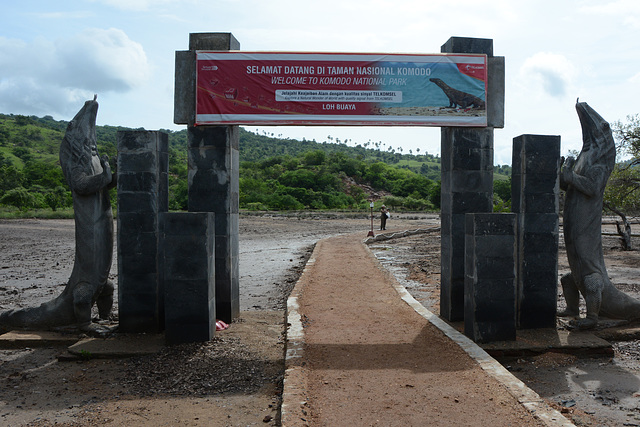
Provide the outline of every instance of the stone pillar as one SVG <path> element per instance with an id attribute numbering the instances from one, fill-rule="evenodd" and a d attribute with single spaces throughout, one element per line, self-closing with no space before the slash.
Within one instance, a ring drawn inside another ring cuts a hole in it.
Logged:
<path id="1" fill-rule="evenodd" d="M 509 213 L 470 213 L 465 216 L 466 222 L 464 311 L 464 333 L 476 342 L 516 340 L 516 271 L 515 264 L 517 215 Z"/>
<path id="2" fill-rule="evenodd" d="M 216 213 L 215 235 L 216 311 L 218 318 L 226 322 L 230 322 L 239 315 L 239 153 L 238 126 L 200 126 L 188 128 L 189 194 L 188 204 L 190 212 L 212 212 Z"/>
<path id="3" fill-rule="evenodd" d="M 195 50 L 240 50 L 240 44 L 231 33 L 191 33 L 188 51 L 176 51 L 174 114 L 174 124 L 188 124 L 189 174 L 189 212 L 215 212 L 216 246 L 215 252 L 216 262 L 216 311 L 218 318 L 226 322 L 230 322 L 239 316 L 239 228 L 238 224 L 239 206 L 239 133 L 238 126 L 195 126 L 195 96 L 196 92 L 195 69 Z"/>
<path id="4" fill-rule="evenodd" d="M 175 71 L 174 94 L 174 124 L 186 124 L 193 127 L 195 121 L 196 89 L 196 72 L 195 68 L 196 60 L 196 50 L 240 50 L 240 44 L 231 33 L 191 33 L 189 37 L 189 51 L 175 51 Z"/>
<path id="5" fill-rule="evenodd" d="M 443 127 L 441 131 L 441 223 L 441 278 L 440 315 L 450 321 L 461 321 L 464 316 L 464 277 L 465 213 L 492 212 L 493 206 L 493 126 L 484 128 L 465 128 Z M 493 45 L 491 39 L 476 39 L 452 37 L 440 50 L 444 53 L 484 53 L 492 57 L 493 53 Z M 489 118 L 489 124 L 495 123 L 502 124 L 500 118 Z M 495 88 L 496 99 L 500 100 L 500 90 Z M 497 109 L 487 107 L 491 112 Z"/>
<path id="6" fill-rule="evenodd" d="M 197 213 L 180 212 L 160 214 L 160 256 L 166 305 L 165 310 L 165 338 L 168 345 L 191 342 L 207 341 L 213 338 L 216 329 L 215 284 L 215 263 L 214 259 L 215 247 L 214 213 Z"/>
<path id="7" fill-rule="evenodd" d="M 518 327 L 523 328 L 554 328 L 556 324 L 558 257 L 559 170 L 560 166 L 560 136 L 536 135 L 522 135 L 513 139 L 512 177 L 512 212 L 519 214 L 518 249 Z"/>
<path id="8" fill-rule="evenodd" d="M 493 212 L 493 128 L 472 129 L 444 127 L 441 132 L 442 143 L 441 152 L 441 280 L 440 315 L 450 321 L 462 320 L 464 315 L 464 277 L 465 213 Z"/>
<path id="9" fill-rule="evenodd" d="M 118 205 L 117 228 L 118 283 L 119 329 L 123 332 L 137 332 L 158 333 L 164 329 L 164 307 L 163 292 L 159 285 L 158 244 L 158 213 L 168 211 L 168 134 L 156 131 L 118 131 L 117 136 L 118 151 L 117 170 L 117 189 Z"/>

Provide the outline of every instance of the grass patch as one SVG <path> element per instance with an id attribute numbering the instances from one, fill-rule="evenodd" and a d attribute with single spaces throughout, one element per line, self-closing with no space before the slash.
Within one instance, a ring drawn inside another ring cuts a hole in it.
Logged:
<path id="1" fill-rule="evenodd" d="M 74 212 L 72 208 L 60 209 L 54 211 L 50 209 L 33 209 L 24 211 L 11 207 L 0 207 L 0 219 L 25 219 L 29 218 L 48 219 L 74 219 Z"/>
<path id="2" fill-rule="evenodd" d="M 435 162 L 427 161 L 423 161 L 407 159 L 402 159 L 395 164 L 398 166 L 405 166 L 413 168 L 419 168 L 424 164 L 431 167 L 434 166 L 438 168 L 440 168 L 440 164 Z"/>

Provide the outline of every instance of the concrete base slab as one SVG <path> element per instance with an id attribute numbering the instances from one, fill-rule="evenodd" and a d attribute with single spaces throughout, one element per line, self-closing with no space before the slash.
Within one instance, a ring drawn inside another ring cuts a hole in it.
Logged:
<path id="1" fill-rule="evenodd" d="M 91 358 L 120 358 L 152 354 L 159 352 L 164 347 L 165 341 L 164 334 L 134 334 L 113 337 L 105 339 L 97 338 L 86 338 L 70 346 L 68 350 L 72 355 Z"/>
<path id="2" fill-rule="evenodd" d="M 640 326 L 636 325 L 633 326 L 629 325 L 623 325 L 625 326 L 620 326 L 594 331 L 594 334 L 603 339 L 610 341 L 627 341 L 636 340 L 640 339 Z"/>
<path id="3" fill-rule="evenodd" d="M 614 353 L 610 343 L 591 332 L 583 331 L 571 331 L 551 329 L 530 329 L 526 330 L 518 330 L 516 341 L 498 341 L 484 344 L 480 346 L 494 358 L 509 357 L 521 357 L 534 355 L 550 351 L 574 354 L 578 356 L 593 357 L 607 356 L 612 357 Z"/>
<path id="4" fill-rule="evenodd" d="M 11 331 L 4 334 L 0 335 L 0 349 L 35 348 L 58 346 L 70 346 L 78 341 L 79 336 L 50 331 Z"/>

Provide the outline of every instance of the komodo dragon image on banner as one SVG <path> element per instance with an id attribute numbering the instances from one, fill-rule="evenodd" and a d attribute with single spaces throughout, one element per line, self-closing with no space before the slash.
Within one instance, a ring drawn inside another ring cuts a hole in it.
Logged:
<path id="1" fill-rule="evenodd" d="M 450 87 L 439 78 L 430 78 L 429 80 L 439 86 L 443 91 L 449 100 L 449 108 L 456 108 L 457 105 L 464 109 L 473 108 L 482 110 L 485 109 L 485 102 L 475 96 Z"/>
<path id="2" fill-rule="evenodd" d="M 640 301 L 633 298 L 614 287 L 609 278 L 604 261 L 601 234 L 601 227 L 604 189 L 615 164 L 616 149 L 609 124 L 586 103 L 576 102 L 576 108 L 583 132 L 583 147 L 577 158 L 568 157 L 560 174 L 560 188 L 566 191 L 563 219 L 563 227 L 570 272 L 560 279 L 568 309 L 557 314 L 564 317 L 579 317 L 579 294 L 584 296 L 587 312 L 586 318 L 571 321 L 573 326 L 583 329 L 593 328 L 597 325 L 599 316 L 615 319 L 633 320 L 640 319 Z"/>
<path id="3" fill-rule="evenodd" d="M 109 316 L 113 303 L 114 284 L 107 279 L 112 264 L 113 242 L 113 217 L 108 190 L 115 186 L 115 176 L 112 172 L 106 155 L 99 157 L 96 144 L 96 119 L 98 107 L 97 96 L 92 100 L 87 101 L 69 124 L 60 148 L 60 163 L 65 177 L 72 191 L 75 222 L 75 257 L 73 269 L 66 287 L 59 296 L 38 306 L 17 310 L 11 310 L 0 313 L 0 329 L 20 328 L 27 329 L 50 328 L 76 324 L 80 330 L 91 332 L 106 332 L 104 327 L 92 322 L 91 311 L 93 304 L 97 304 L 100 318 L 105 319 Z"/>

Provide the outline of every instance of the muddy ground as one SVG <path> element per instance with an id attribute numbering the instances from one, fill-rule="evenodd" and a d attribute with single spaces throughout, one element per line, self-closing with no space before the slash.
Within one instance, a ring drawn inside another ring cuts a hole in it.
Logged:
<path id="1" fill-rule="evenodd" d="M 0 425 L 182 425 L 225 426 L 278 425 L 284 363 L 284 312 L 287 297 L 309 256 L 316 241 L 329 236 L 362 230 L 364 238 L 370 226 L 369 220 L 327 214 L 320 216 L 242 216 L 240 220 L 240 262 L 241 316 L 228 330 L 217 333 L 213 341 L 203 344 L 184 345 L 166 348 L 156 355 L 114 360 L 98 360 L 89 355 L 83 360 L 69 360 L 65 345 L 0 350 Z M 0 310 L 35 306 L 58 295 L 63 289 L 72 269 L 74 254 L 74 224 L 72 220 L 28 220 L 0 220 Z M 117 267 L 114 261 L 110 277 L 117 282 Z"/>
<path id="2" fill-rule="evenodd" d="M 230 425 L 278 425 L 283 366 L 285 301 L 316 241 L 332 235 L 361 231 L 365 237 L 370 225 L 368 220 L 324 215 L 320 217 L 243 216 L 240 221 L 241 318 L 209 343 L 170 347 L 150 356 L 111 360 L 94 359 L 68 360 L 65 346 L 53 346 L 0 350 L 0 425 Z M 570 355 L 548 354 L 534 358 L 505 361 L 513 373 L 544 397 L 572 416 L 576 425 L 640 425 L 640 350 L 638 341 L 615 343 L 614 359 L 578 359 Z M 57 295 L 71 272 L 74 246 L 73 220 L 12 220 L 0 222 L 0 310 L 36 305 Z M 432 232 L 382 243 L 372 248 L 416 298 L 431 310 L 438 313 L 439 259 L 439 232 Z M 615 239 L 607 238 L 605 244 L 609 272 L 614 282 L 630 293 L 640 296 L 640 254 L 618 251 Z M 407 229 L 437 226 L 437 216 L 412 216 L 390 220 L 389 227 L 399 225 Z M 562 252 L 560 271 L 567 271 L 566 258 Z M 116 278 L 115 264 L 111 274 Z"/>
<path id="3" fill-rule="evenodd" d="M 535 357 L 500 360 L 512 373 L 573 420 L 576 425 L 591 426 L 640 426 L 640 340 L 613 342 L 615 356 L 611 358 L 579 358 L 574 355 L 549 352 Z M 440 234 L 434 232 L 369 245 L 378 258 L 410 292 L 417 300 L 434 313 L 439 313 L 440 253 Z M 640 251 L 622 251 L 616 237 L 605 235 L 603 243 L 609 276 L 616 287 L 640 299 Z M 559 275 L 569 272 L 562 235 L 560 239 Z M 560 307 L 565 307 L 560 287 L 558 291 L 558 303 Z M 632 242 L 635 248 L 640 250 L 640 238 L 635 237 Z M 607 224 L 602 230 L 613 233 L 616 228 Z M 558 328 L 565 328 L 564 324 L 558 321 Z M 584 316 L 585 308 L 583 303 L 581 309 Z"/>

